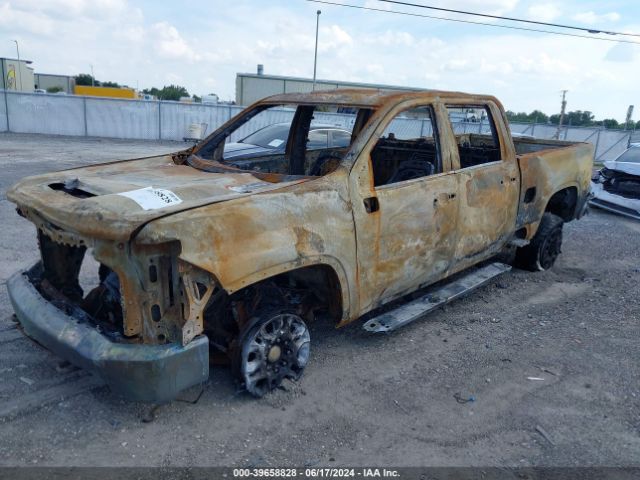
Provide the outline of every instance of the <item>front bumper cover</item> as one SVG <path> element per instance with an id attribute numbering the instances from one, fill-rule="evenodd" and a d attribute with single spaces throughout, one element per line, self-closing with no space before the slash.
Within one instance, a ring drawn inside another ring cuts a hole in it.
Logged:
<path id="1" fill-rule="evenodd" d="M 43 297 L 30 280 L 30 273 L 41 267 L 37 263 L 31 270 L 14 274 L 7 282 L 9 296 L 18 319 L 26 334 L 49 350 L 73 364 L 97 375 L 114 391 L 131 400 L 156 403 L 168 402 L 177 396 L 180 391 L 206 381 L 209 375 L 209 339 L 204 335 L 194 338 L 186 347 L 179 344 L 153 345 L 129 344 L 113 342 L 89 324 L 80 321 L 59 309 Z"/>
<path id="2" fill-rule="evenodd" d="M 621 215 L 640 220 L 640 200 L 628 198 L 605 191 L 602 184 L 597 182 L 593 182 L 591 187 L 593 195 L 589 202 L 593 206 L 616 213 Z"/>

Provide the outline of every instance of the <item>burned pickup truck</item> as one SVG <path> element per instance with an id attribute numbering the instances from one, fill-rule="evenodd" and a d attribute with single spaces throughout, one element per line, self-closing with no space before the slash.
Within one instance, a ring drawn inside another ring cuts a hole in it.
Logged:
<path id="1" fill-rule="evenodd" d="M 341 327 L 368 314 L 367 331 L 390 332 L 437 304 L 510 267 L 495 262 L 482 267 L 505 249 L 515 250 L 515 263 L 531 270 L 550 269 L 561 250 L 563 224 L 585 213 L 591 176 L 593 149 L 590 144 L 512 138 L 501 104 L 494 97 L 435 91 L 396 93 L 363 89 L 272 96 L 249 107 L 192 148 L 172 154 L 103 164 L 26 178 L 9 190 L 8 197 L 37 229 L 41 258 L 30 270 L 16 273 L 7 283 L 11 301 L 25 333 L 62 357 L 99 375 L 111 388 L 134 400 L 158 402 L 170 400 L 181 390 L 207 380 L 210 360 L 225 358 L 247 391 L 257 397 L 301 375 L 310 358 L 310 321 L 322 317 Z M 225 158 L 225 147 L 268 125 L 289 122 L 289 132 L 268 142 L 274 149 L 251 156 Z M 441 299 L 430 297 L 395 316 L 388 311 L 389 303 L 454 275 L 459 279 Z M 350 132 L 350 140 L 335 146 L 328 131 L 311 130 L 312 122 L 335 125 L 337 130 Z M 83 288 L 79 279 L 82 262 L 98 261 L 94 288 Z M 471 109 L 482 118 L 478 123 L 458 122 Z M 473 266 L 471 277 L 461 276 Z"/>

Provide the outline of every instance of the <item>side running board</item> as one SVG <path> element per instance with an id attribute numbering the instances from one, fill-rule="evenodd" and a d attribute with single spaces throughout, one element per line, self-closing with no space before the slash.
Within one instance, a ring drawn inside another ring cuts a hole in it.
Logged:
<path id="1" fill-rule="evenodd" d="M 511 270 L 511 266 L 501 263 L 492 263 L 455 280 L 421 297 L 400 306 L 391 311 L 387 311 L 367 321 L 363 326 L 366 331 L 377 333 L 385 333 L 393 331 L 405 325 L 421 318 L 429 312 L 484 285 L 497 276 Z"/>

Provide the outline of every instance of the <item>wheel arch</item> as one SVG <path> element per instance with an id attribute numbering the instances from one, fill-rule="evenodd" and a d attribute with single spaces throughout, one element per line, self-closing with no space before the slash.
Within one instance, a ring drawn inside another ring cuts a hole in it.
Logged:
<path id="1" fill-rule="evenodd" d="M 235 295 L 250 287 L 255 287 L 267 281 L 291 279 L 304 285 L 321 289 L 319 293 L 327 298 L 332 316 L 340 327 L 349 321 L 352 303 L 347 275 L 342 265 L 337 259 L 326 256 L 316 258 L 306 258 L 298 261 L 275 265 L 263 270 L 255 272 L 250 276 L 236 280 L 231 283 L 222 285 L 229 295 Z"/>
<path id="2" fill-rule="evenodd" d="M 547 202 L 544 212 L 552 213 L 563 219 L 563 221 L 568 222 L 576 218 L 578 205 L 578 189 L 576 185 L 565 185 L 552 194 Z"/>

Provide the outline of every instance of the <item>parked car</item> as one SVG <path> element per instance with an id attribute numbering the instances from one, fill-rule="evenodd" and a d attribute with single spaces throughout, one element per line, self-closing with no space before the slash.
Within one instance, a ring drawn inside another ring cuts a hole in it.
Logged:
<path id="1" fill-rule="evenodd" d="M 291 123 L 276 123 L 260 129 L 256 131 L 235 143 L 225 144 L 224 153 L 224 159 L 247 157 L 252 157 L 280 153 L 284 154 L 288 140 Z M 351 132 L 331 125 L 317 124 L 311 124 L 307 145 L 309 149 L 345 148 L 351 143 Z"/>
<path id="2" fill-rule="evenodd" d="M 524 139 L 533 139 L 536 138 L 532 135 L 523 133 L 515 132 L 512 131 L 511 134 L 513 138 Z"/>
<path id="3" fill-rule="evenodd" d="M 6 192 L 20 214 L 36 226 L 41 259 L 32 267 L 13 275 L 7 282 L 10 300 L 25 334 L 65 359 L 100 376 L 114 390 L 134 400 L 164 403 L 184 389 L 208 381 L 210 357 L 226 361 L 242 386 L 257 397 L 279 387 L 285 379 L 298 380 L 311 358 L 309 323 L 320 317 L 341 327 L 369 314 L 363 326 L 368 332 L 391 332 L 511 268 L 492 259 L 503 251 L 515 251 L 514 265 L 531 270 L 550 270 L 561 251 L 563 225 L 585 214 L 595 149 L 589 143 L 511 138 L 502 104 L 491 96 L 436 91 L 392 92 L 353 89 L 274 95 L 245 109 L 195 146 L 173 153 L 54 172 L 23 179 Z M 278 136 L 259 134 L 243 139 L 260 149 L 236 167 L 237 158 L 225 159 L 225 142 L 261 115 L 281 115 L 283 107 L 296 111 L 290 126 L 284 126 Z M 316 112 L 348 115 L 353 141 L 336 146 L 326 139 L 309 149 L 309 130 Z M 454 133 L 451 119 L 471 108 L 484 111 L 490 134 Z M 88 252 L 100 263 L 94 289 L 84 292 L 78 274 Z M 427 285 L 438 290 L 413 298 L 407 297 Z"/>
<path id="4" fill-rule="evenodd" d="M 593 196 L 590 201 L 590 205 L 636 219 L 640 219 L 640 143 L 629 144 L 629 148 L 614 160 L 604 162 L 604 166 L 595 176 L 592 183 L 592 192 Z"/>

